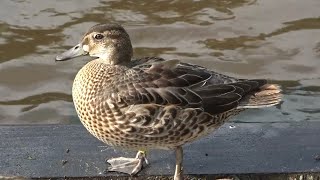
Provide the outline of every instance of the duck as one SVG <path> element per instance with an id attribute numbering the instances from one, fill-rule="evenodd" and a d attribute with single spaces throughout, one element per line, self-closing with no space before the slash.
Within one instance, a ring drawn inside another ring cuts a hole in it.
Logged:
<path id="1" fill-rule="evenodd" d="M 55 61 L 62 61 L 72 59 L 79 56 L 87 55 L 97 58 L 88 62 L 80 69 L 75 77 L 72 88 L 72 98 L 78 117 L 86 129 L 95 137 L 109 146 L 124 148 L 138 151 L 137 155 L 131 158 L 121 157 L 111 158 L 107 161 L 110 165 L 109 170 L 134 175 L 141 171 L 145 165 L 149 164 L 146 154 L 149 149 L 161 149 L 174 151 L 176 160 L 174 180 L 183 180 L 183 146 L 193 142 L 215 131 L 229 119 L 247 109 L 269 107 L 281 103 L 281 89 L 279 85 L 269 83 L 264 79 L 240 79 L 228 76 L 198 65 L 188 63 L 175 59 L 166 60 L 159 57 L 153 57 L 133 58 L 133 50 L 131 41 L 128 32 L 119 24 L 113 23 L 93 25 L 83 36 L 78 44 L 56 57 Z"/>

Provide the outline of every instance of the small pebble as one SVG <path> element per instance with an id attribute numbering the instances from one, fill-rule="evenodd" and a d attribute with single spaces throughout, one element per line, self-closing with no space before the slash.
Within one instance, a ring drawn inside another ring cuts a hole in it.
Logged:
<path id="1" fill-rule="evenodd" d="M 66 160 L 62 160 L 62 165 L 64 165 L 69 161 Z"/>
<path id="2" fill-rule="evenodd" d="M 68 149 L 66 149 L 66 153 L 69 153 L 71 151 Z"/>
<path id="3" fill-rule="evenodd" d="M 232 129 L 236 128 L 236 126 L 234 125 L 229 125 L 229 128 Z"/>
<path id="4" fill-rule="evenodd" d="M 28 155 L 27 159 L 30 160 L 35 160 L 35 158 L 30 155 Z"/>
<path id="5" fill-rule="evenodd" d="M 317 161 L 320 161 L 320 155 L 317 155 L 313 158 Z"/>

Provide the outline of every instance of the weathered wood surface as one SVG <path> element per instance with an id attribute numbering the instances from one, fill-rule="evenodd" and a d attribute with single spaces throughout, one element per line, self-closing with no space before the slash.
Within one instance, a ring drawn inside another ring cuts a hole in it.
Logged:
<path id="1" fill-rule="evenodd" d="M 228 123 L 209 136 L 190 145 L 184 146 L 184 169 L 186 174 L 226 174 L 259 173 L 283 173 L 306 172 L 311 173 L 320 172 L 320 122 L 305 122 L 283 123 Z M 0 175 L 9 176 L 42 177 L 75 177 L 104 176 L 115 175 L 115 173 L 102 174 L 108 165 L 104 161 L 106 157 L 130 156 L 133 157 L 136 152 L 128 152 L 110 147 L 106 146 L 97 140 L 92 136 L 80 125 L 34 125 L 30 126 L 0 126 Z M 141 176 L 158 175 L 172 175 L 174 172 L 174 152 L 155 150 L 149 152 L 148 157 L 151 164 L 140 174 Z"/>

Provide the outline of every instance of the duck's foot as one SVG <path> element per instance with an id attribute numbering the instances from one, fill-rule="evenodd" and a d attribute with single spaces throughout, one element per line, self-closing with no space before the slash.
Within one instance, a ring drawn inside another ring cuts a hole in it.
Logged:
<path id="1" fill-rule="evenodd" d="M 136 156 L 135 158 L 126 158 L 124 157 L 112 158 L 106 161 L 111 165 L 108 169 L 108 171 L 112 171 L 124 173 L 132 175 L 134 175 L 141 171 L 144 163 L 148 164 L 148 162 L 146 158 L 146 155 L 144 151 L 139 151 Z"/>

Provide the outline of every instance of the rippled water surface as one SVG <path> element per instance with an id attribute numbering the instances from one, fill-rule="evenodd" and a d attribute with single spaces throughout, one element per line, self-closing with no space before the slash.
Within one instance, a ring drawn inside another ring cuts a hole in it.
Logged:
<path id="1" fill-rule="evenodd" d="M 72 81 L 77 71 L 92 57 L 85 57 L 58 63 L 53 60 L 55 56 L 78 42 L 83 33 L 91 26 L 98 23 L 117 22 L 123 24 L 130 34 L 134 48 L 135 57 L 150 56 L 158 56 L 171 59 L 180 59 L 186 62 L 199 64 L 226 74 L 243 78 L 266 78 L 278 83 L 283 87 L 284 94 L 284 102 L 276 107 L 259 110 L 250 110 L 233 119 L 234 121 L 261 122 L 319 121 L 320 115 L 320 0 L 302 0 L 196 0 L 120 1 L 48 0 L 7 0 L 0 3 L 0 124 L 61 123 L 79 123 L 72 103 L 71 92 Z"/>

